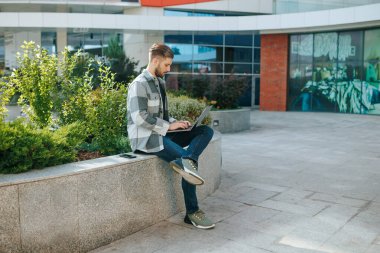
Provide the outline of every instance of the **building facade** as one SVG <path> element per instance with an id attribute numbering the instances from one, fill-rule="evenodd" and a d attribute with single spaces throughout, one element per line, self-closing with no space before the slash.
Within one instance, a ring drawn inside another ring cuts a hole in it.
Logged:
<path id="1" fill-rule="evenodd" d="M 241 106 L 259 106 L 261 110 L 320 111 L 349 113 L 380 114 L 380 0 L 364 0 L 358 1 L 336 0 L 327 1 L 307 0 L 120 0 L 102 0 L 84 1 L 66 0 L 44 1 L 38 0 L 0 1 L 0 76 L 17 67 L 16 54 L 24 40 L 32 40 L 53 53 L 61 52 L 67 46 L 72 52 L 81 49 L 97 57 L 102 57 L 110 39 L 115 38 L 122 44 L 127 56 L 139 60 L 139 68 L 147 65 L 147 50 L 153 42 L 167 43 L 176 52 L 172 69 L 166 78 L 169 87 L 179 88 L 192 78 L 202 76 L 211 82 L 231 76 L 238 76 L 246 80 L 248 88 L 240 100 Z"/>

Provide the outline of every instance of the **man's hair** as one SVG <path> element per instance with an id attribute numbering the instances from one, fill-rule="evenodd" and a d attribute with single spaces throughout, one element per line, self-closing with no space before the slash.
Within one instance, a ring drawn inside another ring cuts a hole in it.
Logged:
<path id="1" fill-rule="evenodd" d="M 169 58 L 173 59 L 174 58 L 174 54 L 172 50 L 167 46 L 163 44 L 157 43 L 156 43 L 152 45 L 149 50 L 149 61 L 158 56 L 165 58 Z"/>

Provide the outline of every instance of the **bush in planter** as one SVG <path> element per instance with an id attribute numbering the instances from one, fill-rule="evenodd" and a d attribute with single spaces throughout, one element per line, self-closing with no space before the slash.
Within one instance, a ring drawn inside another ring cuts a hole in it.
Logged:
<path id="1" fill-rule="evenodd" d="M 62 52 L 62 56 L 59 65 L 60 71 L 59 82 L 54 96 L 55 110 L 56 111 L 59 125 L 69 124 L 78 121 L 86 121 L 86 112 L 90 105 L 90 95 L 94 85 L 94 75 L 97 75 L 97 69 L 94 68 L 93 60 L 84 59 L 81 50 L 72 55 L 71 56 L 67 48 Z M 84 60 L 87 65 L 84 67 Z"/>
<path id="2" fill-rule="evenodd" d="M 168 93 L 169 115 L 174 118 L 178 120 L 187 120 L 193 123 L 195 122 L 195 121 L 202 112 L 206 105 L 207 104 L 203 102 L 195 99 L 190 98 L 187 96 L 182 95 L 180 96 L 176 96 L 171 93 Z M 203 124 L 209 125 L 211 122 L 211 117 L 209 116 L 204 119 Z"/>
<path id="3" fill-rule="evenodd" d="M 53 131 L 47 128 L 40 129 L 29 124 L 23 119 L 18 119 L 13 122 L 0 122 L 0 173 L 18 173 L 27 171 L 31 169 L 40 169 L 45 167 L 74 161 L 77 152 L 76 148 L 84 141 L 86 135 L 84 126 L 80 123 L 75 123 L 62 127 L 57 130 Z"/>
<path id="4" fill-rule="evenodd" d="M 211 91 L 211 95 L 210 97 L 211 101 L 215 101 L 214 104 L 217 109 L 233 109 L 238 108 L 238 99 L 244 92 L 247 88 L 247 84 L 245 79 L 243 78 L 231 75 L 222 80 L 213 83 L 213 88 Z"/>
<path id="5" fill-rule="evenodd" d="M 86 112 L 86 116 L 88 125 L 89 132 L 93 135 L 92 141 L 92 146 L 96 146 L 105 155 L 131 151 L 127 137 L 126 104 L 127 89 L 119 83 L 115 82 L 115 73 L 111 72 L 109 67 L 101 65 L 99 69 L 101 82 L 100 87 L 91 94 L 91 103 Z"/>
<path id="6" fill-rule="evenodd" d="M 22 45 L 23 53 L 17 53 L 17 60 L 19 68 L 13 71 L 10 77 L 7 78 L 9 85 L 13 87 L 13 91 L 22 93 L 18 101 L 18 103 L 23 106 L 23 112 L 26 113 L 31 121 L 41 128 L 45 127 L 52 123 L 52 114 L 53 106 L 52 93 L 56 86 L 57 82 L 57 59 L 55 55 L 48 55 L 48 51 L 42 48 L 31 41 L 32 42 L 26 42 Z"/>
<path id="7" fill-rule="evenodd" d="M 210 81 L 208 76 L 204 75 L 186 75 L 179 77 L 180 86 L 181 86 L 179 90 L 170 90 L 170 92 L 179 96 L 182 95 L 188 96 L 192 98 L 201 99 L 202 99 L 206 96 L 209 96 Z"/>
<path id="8" fill-rule="evenodd" d="M 5 118 L 7 114 L 7 111 L 6 106 L 10 101 L 12 97 L 14 94 L 14 88 L 9 83 L 9 82 L 4 81 L 0 81 L 0 122 L 2 122 Z"/>

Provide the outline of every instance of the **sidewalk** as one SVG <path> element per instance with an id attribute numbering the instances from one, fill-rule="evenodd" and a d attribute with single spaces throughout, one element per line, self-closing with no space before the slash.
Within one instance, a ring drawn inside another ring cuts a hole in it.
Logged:
<path id="1" fill-rule="evenodd" d="M 251 116 L 252 126 L 250 131 L 234 134 L 224 134 L 222 138 L 223 160 L 222 182 L 220 188 L 212 196 L 201 202 L 201 207 L 211 219 L 217 222 L 215 230 L 202 231 L 183 223 L 183 213 L 111 244 L 93 251 L 91 253 L 125 253 L 129 252 L 182 253 L 193 252 L 284 253 L 380 253 L 380 116 L 374 116 L 320 113 L 264 112 L 254 111 Z"/>

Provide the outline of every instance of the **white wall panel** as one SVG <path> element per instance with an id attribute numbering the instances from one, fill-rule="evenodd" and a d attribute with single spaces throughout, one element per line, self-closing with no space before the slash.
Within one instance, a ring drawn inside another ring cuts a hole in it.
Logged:
<path id="1" fill-rule="evenodd" d="M 42 14 L 43 22 L 43 26 L 47 27 L 51 24 L 54 23 L 56 28 L 63 28 L 67 27 L 68 21 L 68 17 L 66 14 L 56 13 L 44 13 Z"/>
<path id="2" fill-rule="evenodd" d="M 0 27 L 33 27 L 37 29 L 44 28 L 55 28 L 64 27 L 69 28 L 108 29 L 130 31 L 193 31 L 260 31 L 265 33 L 272 32 L 288 32 L 285 30 L 291 30 L 308 31 L 308 29 L 333 29 L 346 28 L 351 26 L 356 27 L 380 24 L 380 4 L 363 6 L 323 11 L 272 15 L 268 15 L 237 17 L 179 17 L 157 16 L 127 15 L 94 14 L 72 13 L 8 13 L 0 12 L 0 20 L 5 20 L 0 23 Z M 16 23 L 10 24 L 9 19 Z M 17 22 L 16 20 L 17 15 L 19 17 Z"/>
<path id="3" fill-rule="evenodd" d="M 42 13 L 24 13 L 23 15 L 19 15 L 19 26 L 24 27 L 39 27 L 43 26 L 43 20 Z"/>
<path id="4" fill-rule="evenodd" d="M 19 17 L 18 13 L 1 13 L 1 18 L 0 27 L 19 27 Z"/>

